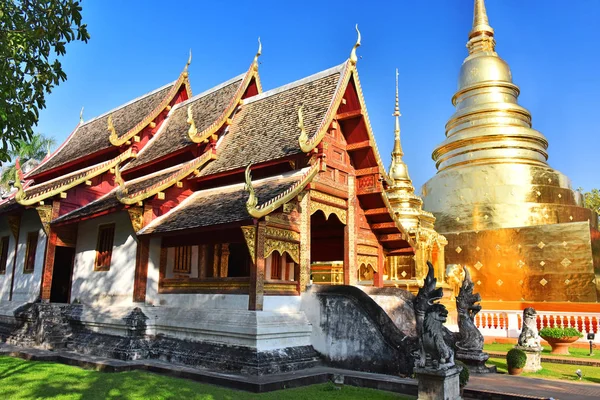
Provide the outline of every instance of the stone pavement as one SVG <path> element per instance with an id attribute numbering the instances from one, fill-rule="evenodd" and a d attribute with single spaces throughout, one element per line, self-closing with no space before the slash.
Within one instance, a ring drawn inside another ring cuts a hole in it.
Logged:
<path id="1" fill-rule="evenodd" d="M 141 370 L 194 380 L 199 382 L 213 384 L 258 393 L 322 383 L 332 380 L 337 375 L 343 376 L 344 384 L 349 385 L 390 391 L 415 396 L 417 395 L 417 382 L 412 379 L 326 367 L 324 366 L 288 373 L 264 376 L 248 376 L 187 367 L 156 360 L 124 361 L 86 355 L 65 351 L 52 351 L 28 348 L 23 348 L 0 344 L 0 354 L 23 358 L 29 360 L 59 362 L 75 366 L 107 372 L 117 372 L 135 370 Z M 600 384 L 584 384 L 576 382 L 555 381 L 498 374 L 489 375 L 472 375 L 464 394 L 465 399 L 514 400 L 548 399 L 552 398 L 556 400 L 600 400 Z"/>

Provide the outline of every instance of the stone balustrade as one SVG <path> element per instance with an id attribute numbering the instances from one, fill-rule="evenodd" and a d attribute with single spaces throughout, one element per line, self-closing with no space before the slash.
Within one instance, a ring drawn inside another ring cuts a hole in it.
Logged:
<path id="1" fill-rule="evenodd" d="M 596 334 L 594 343 L 600 343 L 600 313 L 562 312 L 538 311 L 537 324 L 538 329 L 549 327 L 571 327 L 576 329 L 585 336 L 578 341 L 587 342 L 587 333 L 591 332 Z M 522 323 L 522 311 L 518 310 L 499 310 L 489 311 L 483 310 L 476 315 L 475 323 L 484 336 L 518 338 L 521 331 Z"/>

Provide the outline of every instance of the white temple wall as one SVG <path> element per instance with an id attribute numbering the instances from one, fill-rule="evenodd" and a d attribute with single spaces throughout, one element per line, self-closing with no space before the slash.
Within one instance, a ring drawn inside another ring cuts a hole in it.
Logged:
<path id="1" fill-rule="evenodd" d="M 0 274 L 0 302 L 5 302 L 9 300 L 10 295 L 10 291 L 11 279 L 13 274 L 13 270 L 15 247 L 15 240 L 13 235 L 8 224 L 6 216 L 0 219 L 0 237 L 9 236 L 9 248 L 6 266 L 6 270 L 4 274 Z"/>
<path id="2" fill-rule="evenodd" d="M 137 238 L 133 230 L 129 216 L 126 211 L 115 213 L 79 223 L 73 275 L 71 297 L 71 302 L 78 301 L 84 304 L 93 305 L 130 305 L 133 301 L 133 292 L 137 245 Z M 95 271 L 94 267 L 99 226 L 112 223 L 116 224 L 110 268 L 108 271 Z"/>
<path id="3" fill-rule="evenodd" d="M 39 216 L 34 209 L 24 210 L 21 220 L 17 250 L 17 257 L 14 282 L 13 295 L 13 301 L 18 302 L 33 302 L 40 296 L 42 272 L 44 261 L 46 245 L 46 235 L 43 229 Z M 32 232 L 38 232 L 38 239 L 35 256 L 34 269 L 32 273 L 24 273 L 26 251 L 28 234 Z M 8 264 L 12 267 L 12 260 L 9 260 Z M 8 291 L 10 291 L 10 281 L 8 284 Z M 9 258 L 11 257 L 9 252 Z"/>

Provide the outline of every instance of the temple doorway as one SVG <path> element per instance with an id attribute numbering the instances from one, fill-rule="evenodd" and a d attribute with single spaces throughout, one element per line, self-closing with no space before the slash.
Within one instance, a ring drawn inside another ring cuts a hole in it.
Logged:
<path id="1" fill-rule="evenodd" d="M 311 278 L 313 283 L 322 284 L 344 284 L 344 263 L 345 247 L 344 243 L 345 233 L 345 226 L 338 218 L 335 214 L 329 214 L 328 219 L 320 209 L 311 215 L 311 251 Z"/>
<path id="2" fill-rule="evenodd" d="M 55 249 L 55 254 L 51 288 L 50 301 L 56 303 L 69 303 L 70 301 L 71 281 L 73 270 L 75 251 L 75 247 L 67 247 L 57 246 Z"/>

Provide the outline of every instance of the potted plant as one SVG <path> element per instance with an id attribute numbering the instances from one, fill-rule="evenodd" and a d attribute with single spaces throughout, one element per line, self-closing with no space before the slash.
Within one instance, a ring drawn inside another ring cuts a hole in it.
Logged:
<path id="1" fill-rule="evenodd" d="M 584 336 L 576 328 L 565 328 L 555 327 L 553 328 L 544 328 L 539 331 L 539 336 L 549 343 L 552 348 L 551 354 L 565 355 L 569 355 L 569 344 Z"/>
<path id="2" fill-rule="evenodd" d="M 463 393 L 464 389 L 468 383 L 470 377 L 470 373 L 468 368 L 464 363 L 460 361 L 455 361 L 456 365 L 462 367 L 462 369 L 459 375 L 460 396 L 463 397 Z"/>
<path id="3" fill-rule="evenodd" d="M 527 356 L 525 352 L 519 349 L 514 348 L 508 351 L 506 358 L 507 362 L 508 371 L 510 375 L 517 375 L 521 374 L 523 369 L 526 364 L 527 360 Z"/>

